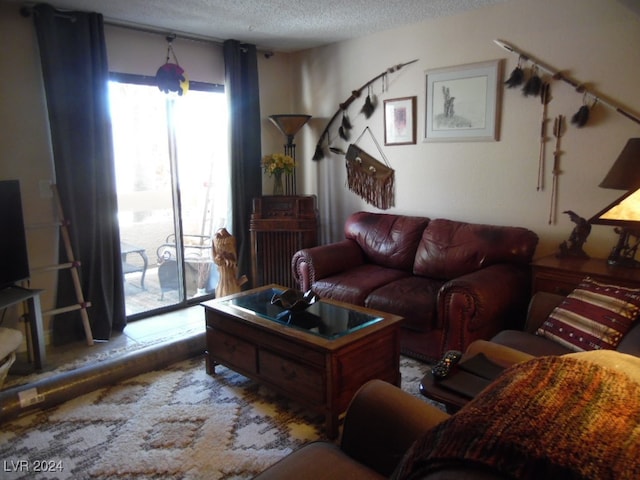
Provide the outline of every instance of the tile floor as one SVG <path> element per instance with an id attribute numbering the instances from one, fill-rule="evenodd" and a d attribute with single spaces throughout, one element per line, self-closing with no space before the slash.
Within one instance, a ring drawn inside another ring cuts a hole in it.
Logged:
<path id="1" fill-rule="evenodd" d="M 204 311 L 202 306 L 196 305 L 187 308 L 170 312 L 131 322 L 125 327 L 124 331 L 115 333 L 108 342 L 95 342 L 93 346 L 88 346 L 84 340 L 62 346 L 46 346 L 46 359 L 43 371 L 49 371 L 67 363 L 86 356 L 116 349 L 122 349 L 125 353 L 127 348 L 134 349 L 138 346 L 161 339 L 172 338 L 179 338 L 188 332 L 192 334 L 199 329 L 205 330 Z M 26 357 L 26 353 L 19 355 L 9 374 L 20 374 L 33 370 Z"/>

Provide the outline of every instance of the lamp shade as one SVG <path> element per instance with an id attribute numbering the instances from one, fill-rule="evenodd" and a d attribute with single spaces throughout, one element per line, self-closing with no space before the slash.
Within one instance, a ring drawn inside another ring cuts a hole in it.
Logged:
<path id="1" fill-rule="evenodd" d="M 607 188 L 623 190 L 637 190 L 640 186 L 640 138 L 630 138 L 615 162 L 599 186 L 603 188 Z"/>
<path id="2" fill-rule="evenodd" d="M 599 186 L 605 188 L 625 190 L 626 193 L 592 217 L 588 223 L 621 226 L 637 229 L 640 219 L 640 138 L 631 138 L 627 143 L 611 168 Z"/>
<path id="3" fill-rule="evenodd" d="M 630 190 L 591 218 L 588 223 L 594 224 L 598 224 L 627 227 L 628 228 L 638 229 L 638 222 L 640 222 L 640 190 Z"/>
<path id="4" fill-rule="evenodd" d="M 287 138 L 289 142 L 292 142 L 295 135 L 307 122 L 311 117 L 310 115 L 298 114 L 277 114 L 269 117 L 274 124 Z"/>
<path id="5" fill-rule="evenodd" d="M 623 195 L 592 217 L 588 223 L 617 226 L 616 232 L 619 236 L 616 246 L 612 250 L 607 260 L 608 265 L 636 268 L 640 268 L 640 263 L 635 258 L 640 236 L 640 138 L 631 138 L 628 142 L 601 183 L 600 187 L 627 191 Z"/>

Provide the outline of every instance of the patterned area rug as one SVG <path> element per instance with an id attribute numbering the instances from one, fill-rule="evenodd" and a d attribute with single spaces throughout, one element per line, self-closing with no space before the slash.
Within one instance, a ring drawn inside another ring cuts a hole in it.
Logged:
<path id="1" fill-rule="evenodd" d="M 204 357 L 178 362 L 163 370 L 150 372 L 87 394 L 45 411 L 40 411 L 4 424 L 0 433 L 0 477 L 8 479 L 173 479 L 177 480 L 216 479 L 249 479 L 306 442 L 324 438 L 322 416 L 313 414 L 291 401 L 224 367 L 218 367 L 216 377 L 206 375 Z M 418 391 L 419 382 L 429 366 L 406 357 L 401 357 L 402 389 L 427 401 Z"/>

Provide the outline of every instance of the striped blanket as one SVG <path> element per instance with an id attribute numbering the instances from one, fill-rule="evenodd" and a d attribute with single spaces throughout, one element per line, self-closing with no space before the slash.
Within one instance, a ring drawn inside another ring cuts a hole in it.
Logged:
<path id="1" fill-rule="evenodd" d="M 640 479 L 640 384 L 620 370 L 575 358 L 565 357 L 542 357 L 513 366 L 462 409 L 416 442 L 394 474 L 396 479 L 418 479 L 436 471 L 455 467 L 476 468 L 509 478 L 524 479 Z"/>

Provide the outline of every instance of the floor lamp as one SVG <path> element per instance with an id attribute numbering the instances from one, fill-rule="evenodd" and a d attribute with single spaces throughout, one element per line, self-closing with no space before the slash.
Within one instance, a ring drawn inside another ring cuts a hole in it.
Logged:
<path id="1" fill-rule="evenodd" d="M 294 139 L 295 135 L 307 122 L 311 117 L 310 115 L 296 114 L 277 114 L 269 117 L 272 122 L 287 139 L 287 142 L 284 146 L 284 153 L 296 160 Z M 286 176 L 285 185 L 285 195 L 296 195 L 296 176 L 295 172 Z"/>

